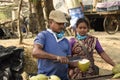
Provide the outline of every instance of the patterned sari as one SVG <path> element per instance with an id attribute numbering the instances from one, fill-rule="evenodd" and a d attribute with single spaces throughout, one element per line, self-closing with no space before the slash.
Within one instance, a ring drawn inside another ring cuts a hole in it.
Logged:
<path id="1" fill-rule="evenodd" d="M 90 35 L 89 34 L 85 40 L 82 40 L 83 45 L 84 44 L 90 55 L 89 54 L 89 58 L 88 58 L 86 53 L 84 53 L 84 50 L 83 50 L 81 45 L 80 44 L 77 39 L 74 38 L 75 41 L 72 47 L 72 56 L 80 56 L 81 58 L 85 58 L 90 60 L 91 64 L 88 70 L 89 71 L 84 72 L 84 73 L 79 70 L 79 68 L 70 68 L 69 70 L 70 78 L 73 79 L 80 79 L 82 77 L 88 76 L 95 75 L 94 68 L 94 64 L 93 51 L 95 48 L 97 38 L 94 37 Z"/>

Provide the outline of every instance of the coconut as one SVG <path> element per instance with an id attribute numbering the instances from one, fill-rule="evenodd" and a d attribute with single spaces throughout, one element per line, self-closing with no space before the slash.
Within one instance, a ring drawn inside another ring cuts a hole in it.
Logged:
<path id="1" fill-rule="evenodd" d="M 43 74 L 39 74 L 36 76 L 38 79 L 39 80 L 48 80 L 48 76 L 47 76 Z"/>
<path id="2" fill-rule="evenodd" d="M 87 71 L 90 65 L 90 61 L 87 59 L 82 59 L 78 61 L 78 68 L 83 72 Z"/>
<path id="3" fill-rule="evenodd" d="M 48 80 L 61 80 L 58 76 L 54 75 L 51 75 Z"/>
<path id="4" fill-rule="evenodd" d="M 39 79 L 35 76 L 33 76 L 29 79 L 32 80 L 37 80 Z"/>
<path id="5" fill-rule="evenodd" d="M 116 64 L 113 68 L 112 70 L 113 74 L 120 73 L 120 64 Z"/>
<path id="6" fill-rule="evenodd" d="M 33 76 L 29 79 L 31 80 L 48 80 L 48 77 L 46 75 L 42 74 L 37 74 L 39 75 Z"/>
<path id="7" fill-rule="evenodd" d="M 112 78 L 116 79 L 120 78 L 120 73 L 116 73 Z"/>

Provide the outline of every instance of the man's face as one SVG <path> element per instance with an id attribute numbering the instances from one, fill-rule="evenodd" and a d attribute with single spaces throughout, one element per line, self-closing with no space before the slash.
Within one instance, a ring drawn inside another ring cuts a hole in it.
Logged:
<path id="1" fill-rule="evenodd" d="M 55 32 L 58 33 L 62 31 L 63 29 L 64 31 L 64 23 L 58 23 L 54 21 L 53 20 L 50 24 L 50 28 Z"/>

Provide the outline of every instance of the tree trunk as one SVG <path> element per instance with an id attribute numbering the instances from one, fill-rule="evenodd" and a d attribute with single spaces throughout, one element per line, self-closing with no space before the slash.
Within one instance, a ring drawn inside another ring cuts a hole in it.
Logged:
<path id="1" fill-rule="evenodd" d="M 36 0 L 31 2 L 30 0 L 31 6 L 30 4 L 31 8 L 31 12 L 29 17 L 30 21 L 29 23 L 30 25 L 30 30 L 33 34 L 37 34 L 39 31 L 43 31 L 42 30 L 41 27 L 42 29 L 41 25 L 42 21 L 39 19 L 43 19 L 44 18 L 40 18 L 44 16 L 40 14 L 42 14 L 42 9 L 41 11 L 42 8 L 40 2 L 40 0 Z M 41 12 L 39 12 L 40 9 Z"/>
<path id="2" fill-rule="evenodd" d="M 46 1 L 44 0 L 42 0 L 41 4 L 42 3 L 43 12 L 45 23 L 45 28 L 48 28 L 48 19 L 47 12 Z"/>
<path id="3" fill-rule="evenodd" d="M 31 21 L 30 16 L 32 13 L 31 7 L 31 3 L 30 0 L 28 1 L 29 5 L 28 3 L 29 13 L 28 20 L 28 24 L 27 27 L 29 33 L 30 31 L 30 25 Z"/>
<path id="4" fill-rule="evenodd" d="M 53 7 L 53 3 L 52 0 L 42 0 L 41 1 L 40 3 L 39 1 L 36 7 L 38 12 L 37 11 L 38 19 L 38 20 L 40 24 L 39 31 L 41 31 L 47 28 L 45 27 L 48 26 L 48 25 L 44 24 L 47 22 L 44 22 L 48 19 L 50 11 L 54 9 Z M 41 3 L 44 1 L 45 3 L 44 4 L 44 9 L 42 4 L 38 4 Z M 44 11 L 46 12 L 43 12 Z M 47 26 L 45 26 L 45 25 L 46 25 Z"/>
<path id="5" fill-rule="evenodd" d="M 45 23 L 45 28 L 48 28 L 48 19 L 50 11 L 54 9 L 53 6 L 53 0 L 42 0 L 41 4 L 42 3 L 43 12 Z"/>
<path id="6" fill-rule="evenodd" d="M 19 6 L 18 11 L 18 23 L 17 27 L 19 36 L 19 44 L 22 44 L 22 40 L 23 40 L 21 29 L 20 24 L 20 13 L 22 6 L 22 4 L 23 0 L 20 0 L 19 4 L 18 8 Z"/>
<path id="7" fill-rule="evenodd" d="M 42 23 L 40 19 L 42 19 L 43 19 L 43 13 L 42 16 L 38 13 L 42 13 L 38 11 L 42 8 L 40 3 L 41 2 L 37 0 L 36 4 L 34 4 L 35 11 L 36 15 L 36 19 L 38 27 L 38 32 L 41 31 L 42 31 L 42 27 L 41 23 Z M 41 9 L 41 11 L 42 11 L 42 10 Z M 41 18 L 41 17 L 42 17 L 42 18 Z"/>
<path id="8" fill-rule="evenodd" d="M 47 11 L 47 17 L 49 17 L 49 14 L 51 10 L 54 10 L 53 4 L 53 0 L 46 0 L 46 3 L 47 7 L 46 5 Z"/>
<path id="9" fill-rule="evenodd" d="M 35 19 L 37 20 L 33 20 L 34 21 L 31 20 L 29 21 L 32 21 L 31 23 L 30 29 L 31 27 L 32 29 L 30 30 L 35 30 L 32 32 L 34 33 L 34 31 L 37 32 L 37 33 L 41 31 L 46 29 L 48 25 L 49 24 L 46 24 L 48 20 L 48 18 L 50 11 L 54 9 L 53 7 L 52 0 L 36 0 L 35 2 L 32 2 L 32 7 L 33 5 L 32 10 L 32 15 L 31 16 L 35 15 L 34 16 L 34 17 L 30 19 Z M 43 6 L 42 2 L 44 1 L 45 2 Z M 37 27 L 35 26 L 36 24 L 37 21 Z M 38 31 L 35 31 L 36 30 Z"/>

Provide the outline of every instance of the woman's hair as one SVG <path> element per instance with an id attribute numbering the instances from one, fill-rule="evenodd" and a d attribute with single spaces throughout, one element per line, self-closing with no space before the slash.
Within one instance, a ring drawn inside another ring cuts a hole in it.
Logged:
<path id="1" fill-rule="evenodd" d="M 89 30 L 89 26 L 90 26 L 88 21 L 84 18 L 79 18 L 76 23 L 76 28 L 77 28 L 79 24 L 84 22 L 87 26 Z"/>

